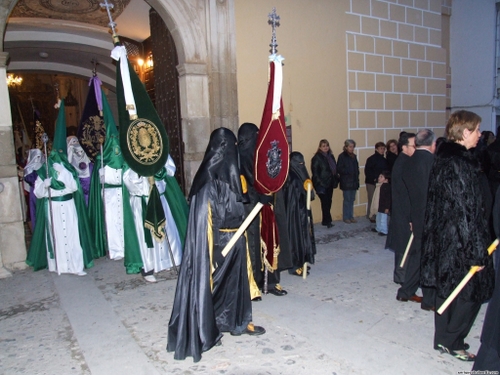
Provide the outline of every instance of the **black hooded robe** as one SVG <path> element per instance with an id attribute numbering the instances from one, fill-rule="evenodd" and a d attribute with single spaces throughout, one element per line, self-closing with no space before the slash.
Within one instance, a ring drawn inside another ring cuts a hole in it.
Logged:
<path id="1" fill-rule="evenodd" d="M 246 240 L 244 236 L 240 237 L 224 259 L 221 252 L 242 223 L 245 215 L 241 195 L 241 185 L 237 163 L 236 138 L 229 129 L 219 128 L 212 133 L 205 157 L 195 177 L 190 195 L 190 208 L 184 253 L 168 330 L 167 352 L 175 351 L 174 359 L 183 359 L 191 355 L 196 363 L 201 359 L 201 353 L 207 351 L 217 343 L 222 336 L 221 332 L 233 331 L 250 323 L 252 319 L 252 311 L 247 270 Z"/>
<path id="2" fill-rule="evenodd" d="M 290 166 L 288 179 L 283 189 L 285 198 L 286 212 L 288 232 L 293 264 L 293 269 L 302 268 L 305 262 L 314 264 L 314 257 L 316 253 L 315 243 L 312 238 L 311 225 L 306 205 L 307 197 L 307 192 L 304 188 L 304 182 L 310 178 L 304 164 L 304 158 L 302 154 L 298 152 L 292 152 L 290 156 Z"/>

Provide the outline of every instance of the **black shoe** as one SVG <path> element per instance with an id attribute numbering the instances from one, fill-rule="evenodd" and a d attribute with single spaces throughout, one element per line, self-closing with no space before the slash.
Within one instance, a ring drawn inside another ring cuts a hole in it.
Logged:
<path id="1" fill-rule="evenodd" d="M 430 311 L 434 312 L 435 311 L 435 307 L 434 306 L 430 306 L 422 304 L 421 305 L 421 309 L 426 311 Z M 467 347 L 466 349 L 468 349 Z"/>
<path id="2" fill-rule="evenodd" d="M 256 326 L 252 323 L 251 323 L 247 325 L 247 327 L 241 332 L 239 332 L 233 331 L 229 333 L 233 336 L 239 336 L 243 334 L 254 335 L 261 335 L 265 333 L 266 331 L 263 327 L 257 326 Z"/>
<path id="3" fill-rule="evenodd" d="M 379 232 L 374 228 L 372 228 L 371 231 L 377 233 Z"/>
<path id="4" fill-rule="evenodd" d="M 254 302 L 262 301 L 262 297 L 260 296 L 256 296 L 258 297 L 255 297 L 251 300 Z"/>
<path id="5" fill-rule="evenodd" d="M 335 224 L 331 223 L 326 225 L 328 229 L 333 227 L 334 225 Z"/>
<path id="6" fill-rule="evenodd" d="M 377 234 L 380 236 L 387 236 L 387 234 L 380 232 Z"/>
<path id="7" fill-rule="evenodd" d="M 287 295 L 287 291 L 281 288 L 282 287 L 278 284 L 275 285 L 277 286 L 275 286 L 269 290 L 268 289 L 268 293 L 272 294 L 276 296 L 282 296 Z"/>

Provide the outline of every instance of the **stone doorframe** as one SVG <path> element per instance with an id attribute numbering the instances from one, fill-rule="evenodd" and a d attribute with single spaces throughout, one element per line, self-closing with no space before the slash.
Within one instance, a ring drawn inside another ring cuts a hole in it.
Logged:
<path id="1" fill-rule="evenodd" d="M 149 0 L 148 2 L 159 14 L 169 29 L 175 42 L 179 60 L 178 70 L 182 125 L 182 135 L 184 143 L 184 166 L 187 192 L 202 160 L 210 134 L 215 129 L 223 126 L 237 132 L 238 126 L 234 5 L 234 0 Z M 6 269 L 19 269 L 25 267 L 26 249 L 20 199 L 14 200 L 12 196 L 20 196 L 13 141 L 13 132 L 8 91 L 6 83 L 0 82 L 0 159 L 0 183 L 7 187 L 0 195 L 0 278 L 10 275 Z M 0 31 L 4 34 L 7 18 L 18 0 L 0 0 Z M 0 77 L 6 74 L 7 54 L 0 52 Z M 3 51 L 3 39 L 0 39 L 0 51 Z"/>
<path id="2" fill-rule="evenodd" d="M 175 42 L 179 61 L 178 70 L 182 125 L 182 136 L 184 143 L 184 163 L 186 183 L 186 190 L 189 191 L 191 183 L 203 157 L 211 131 L 223 126 L 237 132 L 238 126 L 238 116 L 234 12 L 234 0 L 149 0 L 148 2 L 159 14 L 167 26 Z"/>

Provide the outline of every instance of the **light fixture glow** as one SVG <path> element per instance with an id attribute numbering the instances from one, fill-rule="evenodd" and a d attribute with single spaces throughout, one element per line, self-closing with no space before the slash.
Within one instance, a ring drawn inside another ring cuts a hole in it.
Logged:
<path id="1" fill-rule="evenodd" d="M 6 78 L 7 82 L 7 84 L 9 87 L 18 86 L 22 84 L 23 78 L 15 75 L 11 73 L 9 73 Z"/>

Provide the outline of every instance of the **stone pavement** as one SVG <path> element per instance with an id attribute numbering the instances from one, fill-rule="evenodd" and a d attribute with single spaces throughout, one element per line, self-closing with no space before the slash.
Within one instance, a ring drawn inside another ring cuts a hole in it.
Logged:
<path id="1" fill-rule="evenodd" d="M 13 277 L 0 280 L 0 374 L 94 374 L 135 374 L 338 374 L 454 374 L 471 370 L 472 365 L 432 350 L 433 314 L 420 309 L 420 305 L 410 302 L 402 303 L 395 300 L 397 285 L 392 282 L 393 253 L 384 249 L 385 238 L 370 231 L 370 224 L 365 218 L 355 225 L 337 222 L 331 230 L 316 224 L 317 258 L 307 279 L 282 273 L 282 286 L 290 293 L 282 298 L 266 294 L 261 302 L 253 302 L 254 323 L 266 327 L 266 334 L 258 337 L 223 335 L 222 345 L 205 352 L 200 362 L 194 363 L 191 358 L 178 362 L 165 350 L 168 324 L 177 279 L 173 271 L 159 272 L 157 284 L 148 284 L 138 275 L 126 275 L 122 263 L 100 258 L 86 276 L 59 275 L 45 271 L 34 272 L 30 269 L 13 273 Z M 467 340 L 473 353 L 477 351 L 486 306 L 484 304 Z"/>

